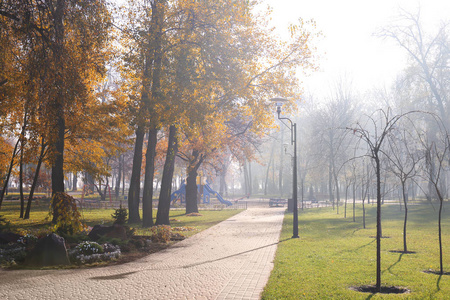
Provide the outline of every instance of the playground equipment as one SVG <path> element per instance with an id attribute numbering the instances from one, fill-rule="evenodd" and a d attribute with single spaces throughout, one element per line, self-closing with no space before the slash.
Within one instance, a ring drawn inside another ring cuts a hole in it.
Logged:
<path id="1" fill-rule="evenodd" d="M 198 184 L 197 186 L 198 192 L 201 192 L 203 186 L 203 203 L 210 203 L 210 199 L 212 195 L 213 196 L 217 198 L 219 202 L 220 202 L 228 206 L 232 205 L 232 202 L 229 201 L 224 199 L 220 194 L 212 189 L 207 181 L 204 185 Z M 186 186 L 184 182 L 185 181 L 183 181 L 180 187 L 177 191 L 173 192 L 171 196 L 171 202 L 174 203 L 179 200 L 181 204 L 185 203 L 186 199 Z"/>

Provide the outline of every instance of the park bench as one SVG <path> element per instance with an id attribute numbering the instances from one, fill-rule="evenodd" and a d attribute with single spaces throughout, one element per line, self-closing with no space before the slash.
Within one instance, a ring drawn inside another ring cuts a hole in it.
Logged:
<path id="1" fill-rule="evenodd" d="M 284 207 L 284 206 L 287 202 L 287 200 L 286 199 L 276 198 L 271 198 L 269 201 L 269 206 L 272 207 Z"/>

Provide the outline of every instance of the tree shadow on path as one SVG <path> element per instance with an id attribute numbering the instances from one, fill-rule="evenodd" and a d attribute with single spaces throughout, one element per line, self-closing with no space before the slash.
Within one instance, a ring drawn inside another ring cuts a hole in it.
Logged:
<path id="1" fill-rule="evenodd" d="M 293 238 L 286 238 L 288 239 L 281 240 L 275 243 L 270 244 L 252 249 L 238 253 L 223 257 L 211 260 L 209 260 L 197 263 L 186 265 L 181 267 L 184 269 L 195 267 L 197 266 L 215 262 L 227 259 L 245 254 L 262 249 L 273 246 L 292 239 Z"/>

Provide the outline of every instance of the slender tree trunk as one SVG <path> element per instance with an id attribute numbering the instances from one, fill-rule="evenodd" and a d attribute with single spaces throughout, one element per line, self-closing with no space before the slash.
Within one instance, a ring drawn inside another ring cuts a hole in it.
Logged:
<path id="1" fill-rule="evenodd" d="M 269 177 L 269 173 L 271 165 L 272 160 L 273 162 L 273 158 L 275 147 L 275 140 L 272 144 L 270 156 L 269 161 L 267 168 L 265 179 L 264 191 L 264 195 L 267 195 L 268 189 Z"/>
<path id="2" fill-rule="evenodd" d="M 248 165 L 248 178 L 249 190 L 249 194 L 252 195 L 253 193 L 253 185 L 252 172 L 251 163 L 249 160 Z"/>
<path id="3" fill-rule="evenodd" d="M 23 123 L 20 139 L 21 148 L 20 152 L 19 173 L 19 180 L 20 202 L 20 218 L 23 218 L 25 208 L 23 188 L 23 161 L 25 148 L 26 142 L 25 144 L 25 139 L 28 116 L 28 108 L 26 103 L 25 105 Z"/>
<path id="4" fill-rule="evenodd" d="M 377 256 L 376 279 L 376 286 L 377 292 L 381 292 L 381 239 L 382 235 L 381 218 L 381 171 L 380 160 L 378 156 L 378 152 L 375 152 L 376 173 L 377 187 L 377 233 L 376 237 L 377 243 Z"/>
<path id="5" fill-rule="evenodd" d="M 407 219 L 408 215 L 407 198 L 405 187 L 405 182 L 403 179 L 401 183 L 402 187 L 402 191 L 403 199 L 405 210 L 404 216 L 403 235 L 403 242 L 404 250 L 403 250 L 406 254 L 407 250 Z"/>
<path id="6" fill-rule="evenodd" d="M 366 203 L 370 204 L 370 185 L 371 187 L 370 182 L 370 178 L 369 163 L 367 166 L 367 186 L 366 191 L 368 202 Z"/>
<path id="7" fill-rule="evenodd" d="M 334 160 L 333 162 L 333 174 L 335 183 L 336 193 L 336 206 L 337 214 L 339 214 L 339 210 L 340 194 L 340 190 L 338 178 L 335 168 L 334 164 Z"/>
<path id="8" fill-rule="evenodd" d="M 244 166 L 243 164 L 244 170 L 244 183 L 245 191 L 245 195 L 248 196 L 250 195 L 249 185 L 249 181 L 248 170 L 246 161 L 244 161 Z"/>
<path id="9" fill-rule="evenodd" d="M 364 179 L 361 180 L 363 180 L 361 188 L 362 201 L 363 217 L 363 226 L 364 230 L 366 228 L 365 215 L 365 202 L 366 192 L 364 184 Z"/>
<path id="10" fill-rule="evenodd" d="M 437 196 L 439 199 L 440 203 L 438 215 L 438 227 L 439 243 L 439 247 L 440 259 L 439 257 L 440 263 L 440 275 L 444 275 L 443 256 L 442 237 L 442 224 L 441 219 L 442 221 L 443 202 L 444 200 L 442 194 L 441 194 L 436 182 L 435 184 L 434 182 L 435 189 Z"/>
<path id="11" fill-rule="evenodd" d="M 19 169 L 19 183 L 20 201 L 20 216 L 18 217 L 23 218 L 24 216 L 24 211 L 25 209 L 23 189 L 23 149 L 24 151 L 23 144 L 20 146 L 22 147 L 20 156 Z"/>
<path id="12" fill-rule="evenodd" d="M 332 205 L 333 211 L 335 208 L 334 197 L 333 193 L 332 172 L 332 166 L 330 161 L 328 171 L 328 184 L 329 196 L 329 200 Z"/>
<path id="13" fill-rule="evenodd" d="M 122 155 L 119 155 L 118 162 L 118 170 L 115 187 L 115 194 L 116 200 L 119 196 L 120 191 L 120 187 L 122 172 L 123 165 L 122 164 Z"/>
<path id="14" fill-rule="evenodd" d="M 170 225 L 169 215 L 170 209 L 171 191 L 172 181 L 174 170 L 175 162 L 175 158 L 178 151 L 177 134 L 177 130 L 175 125 L 171 125 L 169 129 L 168 147 L 163 172 L 159 200 L 156 222 L 155 225 Z"/>
<path id="15" fill-rule="evenodd" d="M 154 170 L 154 164 L 156 152 L 157 138 L 157 129 L 153 128 L 149 130 L 148 137 L 148 141 L 146 157 L 145 176 L 144 183 L 143 200 L 142 198 L 143 206 L 143 227 L 149 227 L 153 226 L 153 192 Z"/>
<path id="16" fill-rule="evenodd" d="M 124 162 L 125 158 L 123 154 L 122 157 L 122 196 L 126 195 L 125 194 L 125 164 L 125 160 Z"/>
<path id="17" fill-rule="evenodd" d="M 347 208 L 348 194 L 348 190 L 350 186 L 349 184 L 346 184 L 345 197 L 344 215 L 344 218 L 346 218 L 347 212 Z"/>
<path id="18" fill-rule="evenodd" d="M 42 137 L 41 146 L 41 150 L 37 164 L 34 177 L 33 180 L 30 190 L 28 198 L 26 210 L 25 212 L 24 219 L 28 219 L 30 218 L 30 214 L 32 201 L 39 176 L 41 165 L 46 152 L 46 146 L 44 142 L 44 139 Z"/>
<path id="19" fill-rule="evenodd" d="M 275 154 L 272 158 L 272 182 L 271 186 L 272 188 L 271 193 L 275 194 L 276 189 L 275 176 L 276 171 L 275 164 Z"/>
<path id="20" fill-rule="evenodd" d="M 130 180 L 130 184 L 128 194 L 128 198 L 129 218 L 128 223 L 139 223 L 140 221 L 139 209 L 140 195 L 140 179 L 142 163 L 143 142 L 145 133 L 142 126 L 138 126 L 136 133 L 136 138 L 134 152 L 133 161 L 132 172 Z"/>
<path id="21" fill-rule="evenodd" d="M 14 165 L 14 161 L 15 157 L 17 154 L 17 150 L 19 142 L 19 140 L 17 140 L 13 151 L 12 156 L 9 167 L 8 172 L 5 179 L 3 188 L 0 192 L 0 209 L 4 198 L 4 196 L 5 192 L 8 186 L 9 181 L 12 171 Z"/>
<path id="22" fill-rule="evenodd" d="M 356 197 L 356 184 L 354 181 L 353 185 L 353 189 L 352 187 L 353 193 L 352 192 L 353 199 L 353 222 L 356 222 L 355 213 Z M 355 180 L 356 182 L 356 177 Z"/>

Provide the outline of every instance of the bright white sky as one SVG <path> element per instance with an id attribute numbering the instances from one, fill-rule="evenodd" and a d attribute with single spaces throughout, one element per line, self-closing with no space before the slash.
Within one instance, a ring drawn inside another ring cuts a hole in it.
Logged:
<path id="1" fill-rule="evenodd" d="M 274 24 L 278 29 L 283 30 L 291 23 L 295 23 L 301 16 L 304 20 L 315 19 L 318 30 L 323 32 L 324 36 L 318 45 L 320 51 L 325 53 L 320 63 L 320 71 L 303 80 L 306 93 L 315 95 L 319 97 L 325 97 L 329 95 L 330 87 L 334 85 L 340 77 L 345 77 L 352 82 L 352 87 L 356 90 L 362 92 L 377 87 L 388 87 L 406 64 L 406 53 L 391 40 L 384 40 L 373 35 L 381 28 L 386 26 L 397 18 L 401 8 L 409 12 L 416 13 L 420 7 L 422 23 L 426 31 L 432 31 L 442 20 L 450 20 L 450 0 L 304 0 L 265 0 L 273 9 L 273 18 Z"/>

